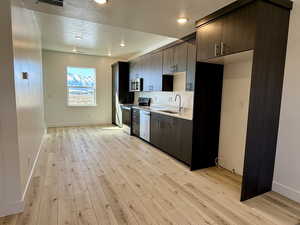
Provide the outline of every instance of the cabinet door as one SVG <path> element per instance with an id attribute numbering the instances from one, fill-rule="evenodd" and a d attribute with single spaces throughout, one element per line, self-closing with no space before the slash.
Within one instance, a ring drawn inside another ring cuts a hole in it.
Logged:
<path id="1" fill-rule="evenodd" d="M 131 110 L 123 108 L 122 109 L 122 120 L 123 124 L 128 125 L 130 128 L 131 126 Z"/>
<path id="2" fill-rule="evenodd" d="M 140 135 L 140 114 L 138 109 L 132 109 L 132 134 L 139 137 Z"/>
<path id="3" fill-rule="evenodd" d="M 130 61 L 129 68 L 129 75 L 130 79 L 128 80 L 132 80 L 136 78 L 136 72 L 137 74 L 136 66 L 137 68 L 137 63 L 134 59 L 133 61 Z"/>
<path id="4" fill-rule="evenodd" d="M 140 57 L 136 59 L 135 60 L 135 70 L 134 79 L 139 78 L 141 77 L 142 67 L 142 58 Z"/>
<path id="5" fill-rule="evenodd" d="M 222 38 L 220 50 L 222 55 L 226 55 L 244 51 L 253 49 L 254 45 L 255 33 L 255 4 L 250 5 L 235 11 L 223 17 L 223 25 Z"/>
<path id="6" fill-rule="evenodd" d="M 177 45 L 174 48 L 174 72 L 186 72 L 187 70 L 187 55 L 188 45 L 185 41 L 184 43 Z"/>
<path id="7" fill-rule="evenodd" d="M 180 122 L 180 144 L 179 159 L 189 165 L 191 165 L 192 153 L 192 144 L 193 136 L 192 138 L 193 133 L 192 126 L 193 126 L 192 121 L 188 120 L 181 119 Z"/>
<path id="8" fill-rule="evenodd" d="M 162 130 L 160 126 L 161 119 L 159 114 L 155 113 L 151 113 L 150 131 L 150 143 L 159 148 L 162 149 Z"/>
<path id="9" fill-rule="evenodd" d="M 194 91 L 194 87 L 196 70 L 196 41 L 197 40 L 193 39 L 187 42 L 188 46 L 188 60 L 187 65 L 186 82 L 186 91 Z"/>
<path id="10" fill-rule="evenodd" d="M 173 74 L 174 72 L 174 50 L 173 48 L 169 48 L 163 51 L 163 74 Z"/>
<path id="11" fill-rule="evenodd" d="M 154 88 L 151 87 L 151 56 L 149 55 L 145 55 L 144 57 L 143 55 L 140 61 L 141 69 L 141 74 L 140 78 L 143 78 L 143 91 L 150 91 Z"/>
<path id="12" fill-rule="evenodd" d="M 222 25 L 223 21 L 221 19 L 217 19 L 217 20 L 211 22 L 198 28 L 197 31 L 197 61 L 204 61 L 208 59 L 216 57 L 220 55 L 220 47 L 222 31 Z"/>
<path id="13" fill-rule="evenodd" d="M 167 122 L 167 127 L 165 139 L 167 142 L 167 152 L 174 157 L 180 160 L 180 119 L 174 117 L 164 116 L 167 118 L 165 118 Z"/>
<path id="14" fill-rule="evenodd" d="M 162 71 L 163 57 L 163 53 L 161 52 L 159 52 L 152 55 L 151 54 L 150 63 L 150 71 L 151 87 L 152 91 L 162 91 Z"/>

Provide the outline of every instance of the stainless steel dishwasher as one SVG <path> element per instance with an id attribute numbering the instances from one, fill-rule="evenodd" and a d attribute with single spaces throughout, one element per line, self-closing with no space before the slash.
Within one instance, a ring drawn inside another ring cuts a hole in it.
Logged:
<path id="1" fill-rule="evenodd" d="M 140 138 L 144 139 L 145 141 L 150 142 L 150 123 L 151 113 L 148 111 L 144 110 L 140 110 Z"/>

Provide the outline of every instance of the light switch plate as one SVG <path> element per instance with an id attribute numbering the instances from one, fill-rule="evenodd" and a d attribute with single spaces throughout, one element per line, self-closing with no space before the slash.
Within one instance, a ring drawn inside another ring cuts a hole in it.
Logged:
<path id="1" fill-rule="evenodd" d="M 27 80 L 29 78 L 29 74 L 27 72 L 23 72 L 22 74 L 22 78 Z"/>

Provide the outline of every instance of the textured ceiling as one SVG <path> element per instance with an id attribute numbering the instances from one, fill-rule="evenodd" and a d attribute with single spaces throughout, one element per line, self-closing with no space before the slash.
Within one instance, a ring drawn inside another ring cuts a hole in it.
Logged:
<path id="1" fill-rule="evenodd" d="M 75 48 L 80 52 L 84 54 L 106 56 L 111 52 L 111 56 L 127 59 L 133 56 L 164 45 L 173 41 L 176 39 L 158 35 L 136 31 L 128 29 L 105 25 L 82 20 L 36 12 L 36 17 L 42 32 L 42 41 L 43 49 L 67 52 L 71 52 Z M 121 42 L 125 43 L 126 47 L 120 47 Z M 80 40 L 76 39 L 76 35 L 83 38 Z"/>
<path id="2" fill-rule="evenodd" d="M 91 0 L 65 0 L 64 7 L 58 7 L 43 3 L 36 4 L 37 0 L 23 0 L 26 7 L 43 12 L 53 14 L 85 20 L 98 23 L 121 27 L 144 32 L 157 34 L 172 37 L 179 38 L 194 31 L 194 22 L 198 19 L 234 1 L 235 0 L 108 0 L 108 4 L 104 5 L 100 5 Z M 176 19 L 181 16 L 185 16 L 190 19 L 188 23 L 184 25 L 178 25 Z"/>
<path id="3" fill-rule="evenodd" d="M 37 11 L 37 17 L 42 30 L 43 40 L 43 48 L 53 50 L 64 51 L 71 52 L 74 46 L 86 54 L 97 55 L 107 55 L 110 50 L 113 56 L 127 58 L 170 42 L 170 37 L 175 38 L 180 38 L 195 31 L 194 25 L 195 21 L 228 4 L 235 0 L 108 0 L 108 4 L 104 5 L 100 5 L 91 0 L 65 0 L 64 7 L 58 7 L 43 3 L 36 3 L 36 0 L 22 0 L 27 8 Z M 184 16 L 190 19 L 188 23 L 183 25 L 177 23 L 177 18 Z M 75 36 L 79 34 L 83 34 L 83 40 L 76 40 Z M 126 43 L 126 47 L 120 49 L 120 43 L 123 39 Z"/>

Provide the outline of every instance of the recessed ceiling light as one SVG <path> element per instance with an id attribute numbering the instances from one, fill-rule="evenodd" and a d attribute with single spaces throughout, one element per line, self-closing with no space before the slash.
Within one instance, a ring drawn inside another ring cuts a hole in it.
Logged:
<path id="1" fill-rule="evenodd" d="M 108 52 L 108 56 L 112 56 L 111 52 Z"/>
<path id="2" fill-rule="evenodd" d="M 82 40 L 83 39 L 82 36 L 78 35 L 77 35 L 74 37 L 78 40 Z"/>
<path id="3" fill-rule="evenodd" d="M 120 45 L 121 47 L 125 47 L 125 43 L 122 42 Z"/>
<path id="4" fill-rule="evenodd" d="M 78 50 L 74 47 L 72 51 L 76 53 L 77 51 Z"/>
<path id="5" fill-rule="evenodd" d="M 106 4 L 107 2 L 107 0 L 94 0 L 96 3 L 101 4 Z"/>
<path id="6" fill-rule="evenodd" d="M 178 18 L 177 21 L 179 24 L 184 24 L 188 22 L 188 18 L 182 17 L 180 18 Z"/>

